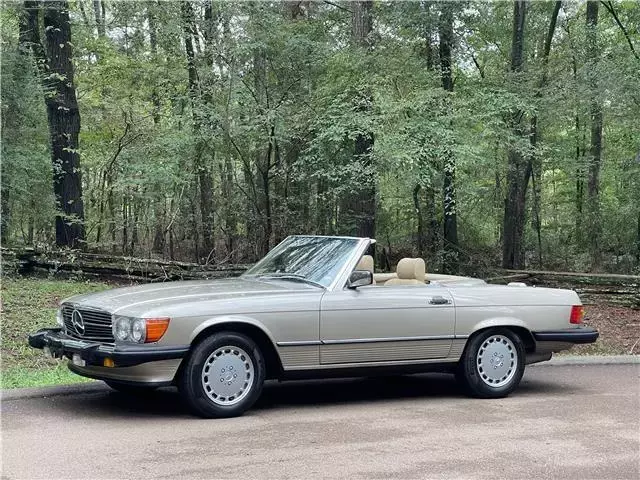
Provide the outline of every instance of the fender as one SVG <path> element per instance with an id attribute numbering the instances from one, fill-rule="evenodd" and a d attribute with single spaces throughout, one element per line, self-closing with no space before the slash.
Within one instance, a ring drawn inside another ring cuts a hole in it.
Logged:
<path id="1" fill-rule="evenodd" d="M 267 329 L 263 323 L 251 317 L 242 315 L 225 315 L 213 317 L 199 324 L 190 335 L 189 340 L 190 345 L 198 335 L 207 328 L 228 323 L 238 323 L 250 325 L 259 329 L 267 336 L 277 352 L 276 343 L 271 332 Z"/>
<path id="2" fill-rule="evenodd" d="M 527 331 L 531 331 L 528 325 L 523 321 L 517 318 L 513 317 L 495 317 L 493 318 L 485 319 L 475 324 L 470 331 L 469 336 L 480 330 L 493 327 L 521 327 L 527 330 Z"/>

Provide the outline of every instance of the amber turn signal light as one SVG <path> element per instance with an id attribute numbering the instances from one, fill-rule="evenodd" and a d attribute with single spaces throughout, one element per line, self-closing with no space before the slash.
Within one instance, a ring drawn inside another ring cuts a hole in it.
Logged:
<path id="1" fill-rule="evenodd" d="M 168 327 L 170 319 L 168 318 L 145 318 L 146 326 L 146 334 L 145 343 L 150 343 L 159 341 L 165 333 Z"/>
<path id="2" fill-rule="evenodd" d="M 569 320 L 571 324 L 582 324 L 582 321 L 585 315 L 585 311 L 584 306 L 580 305 L 574 305 L 571 309 L 570 320 Z"/>

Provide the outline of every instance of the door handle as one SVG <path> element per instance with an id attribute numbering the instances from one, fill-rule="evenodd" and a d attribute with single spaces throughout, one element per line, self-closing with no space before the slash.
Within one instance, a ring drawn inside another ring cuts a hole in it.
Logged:
<path id="1" fill-rule="evenodd" d="M 435 305 L 444 305 L 449 304 L 452 302 L 448 299 L 440 296 L 436 296 L 431 298 L 430 297 L 429 303 Z"/>

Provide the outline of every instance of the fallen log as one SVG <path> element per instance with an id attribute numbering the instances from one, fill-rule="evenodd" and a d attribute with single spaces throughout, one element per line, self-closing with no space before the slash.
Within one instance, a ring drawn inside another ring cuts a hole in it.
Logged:
<path id="1" fill-rule="evenodd" d="M 504 270 L 505 274 L 487 279 L 489 283 L 505 284 L 514 281 L 522 281 L 529 285 L 542 287 L 571 289 L 577 291 L 584 303 L 589 304 L 598 303 L 640 309 L 640 276 L 632 275 L 596 273 L 537 271 L 518 270 Z"/>
<path id="2" fill-rule="evenodd" d="M 46 272 L 51 275 L 70 273 L 79 275 L 104 276 L 141 281 L 156 281 L 190 279 L 219 278 L 229 276 L 238 276 L 246 270 L 249 265 L 241 264 L 214 264 L 202 265 L 193 263 L 146 258 L 121 257 L 72 251 L 43 252 L 32 250 L 26 250 L 16 251 L 2 248 L 3 270 L 5 274 L 14 272 L 19 274 L 40 273 Z"/>

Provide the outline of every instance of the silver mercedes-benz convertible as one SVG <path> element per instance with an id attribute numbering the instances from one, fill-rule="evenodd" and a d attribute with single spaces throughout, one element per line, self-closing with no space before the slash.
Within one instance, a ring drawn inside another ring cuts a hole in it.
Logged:
<path id="1" fill-rule="evenodd" d="M 519 385 L 526 364 L 548 360 L 552 353 L 571 348 L 573 344 L 595 342 L 599 332 L 582 324 L 584 313 L 578 294 L 570 290 L 528 287 L 520 283 L 504 286 L 490 285 L 479 279 L 426 273 L 423 259 L 404 258 L 398 263 L 396 273 L 374 273 L 373 260 L 367 253 L 375 241 L 367 238 L 311 236 L 290 236 L 239 278 L 207 281 L 186 281 L 143 285 L 72 297 L 62 302 L 57 317 L 59 326 L 38 331 L 29 337 L 29 344 L 51 356 L 69 359 L 69 368 L 77 374 L 102 380 L 117 390 L 132 392 L 175 384 L 193 412 L 204 417 L 234 417 L 248 410 L 260 395 L 264 380 L 442 371 L 453 373 L 472 396 L 484 398 L 505 397 Z"/>

